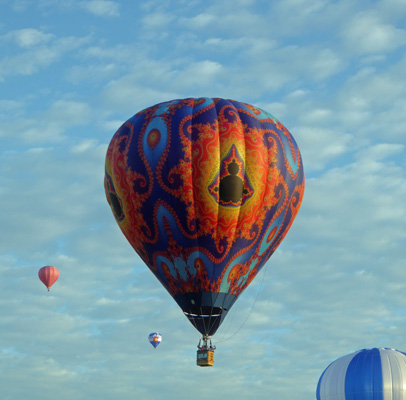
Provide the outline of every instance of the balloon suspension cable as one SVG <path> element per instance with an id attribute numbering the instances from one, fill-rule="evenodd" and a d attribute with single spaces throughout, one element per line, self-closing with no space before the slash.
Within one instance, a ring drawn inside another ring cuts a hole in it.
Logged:
<path id="1" fill-rule="evenodd" d="M 199 339 L 199 342 L 197 346 L 198 350 L 209 350 L 214 351 L 216 348 L 216 346 L 212 344 L 212 341 L 208 335 L 206 334 L 207 335 L 203 335 L 201 339 Z M 203 344 L 202 342 L 203 340 Z"/>
<path id="2" fill-rule="evenodd" d="M 265 276 L 266 270 L 267 272 L 268 262 L 264 267 L 264 271 L 261 282 L 258 289 L 256 296 L 250 310 L 248 314 L 244 320 L 241 325 L 234 333 L 229 336 L 217 341 L 217 343 L 221 343 L 226 341 L 230 339 L 236 335 L 243 327 L 249 318 L 253 310 L 258 298 L 262 288 Z M 224 336 L 226 335 L 229 329 L 230 325 L 229 326 L 227 330 L 224 334 Z"/>
<path id="3" fill-rule="evenodd" d="M 188 314 L 188 317 L 191 322 L 196 329 L 197 330 L 199 330 L 198 325 L 197 327 L 196 319 L 201 319 L 203 326 L 203 328 L 205 333 L 206 334 L 202 336 L 208 336 L 209 333 L 216 322 L 216 319 L 212 320 L 213 313 L 211 308 L 210 313 L 208 320 L 208 323 L 206 320 L 206 313 L 205 315 L 201 306 L 200 308 L 200 317 L 199 315 L 193 316 L 192 314 Z M 206 323 L 206 321 L 207 322 L 207 326 Z"/>
<path id="4" fill-rule="evenodd" d="M 216 323 L 217 322 L 217 318 L 219 318 L 219 316 L 215 316 L 212 322 L 213 312 L 213 307 L 212 309 L 211 307 L 210 314 L 208 325 L 208 331 L 205 332 L 211 332 L 211 331 L 213 327 Z"/>
<path id="5" fill-rule="evenodd" d="M 196 330 L 198 330 L 198 328 L 194 317 L 190 314 L 188 316 L 189 319 L 192 323 Z"/>
<path id="6" fill-rule="evenodd" d="M 210 314 L 208 319 L 207 326 L 206 325 L 205 320 L 205 316 L 203 313 L 203 311 L 201 307 L 200 309 L 200 314 L 203 316 L 202 320 L 204 327 L 205 335 L 203 336 L 208 336 L 208 333 L 211 332 L 212 324 L 211 326 L 212 313 L 213 309 L 210 309 Z M 213 326 L 215 322 L 214 320 L 213 324 Z"/>
<path id="7" fill-rule="evenodd" d="M 205 323 L 205 316 L 204 318 L 202 307 L 200 307 L 200 315 L 202 316 L 202 320 L 204 328 L 205 335 L 202 336 L 207 336 L 208 330 Z"/>

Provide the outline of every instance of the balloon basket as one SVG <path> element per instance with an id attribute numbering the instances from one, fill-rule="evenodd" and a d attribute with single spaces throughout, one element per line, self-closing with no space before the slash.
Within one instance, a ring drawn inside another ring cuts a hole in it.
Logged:
<path id="1" fill-rule="evenodd" d="M 214 351 L 216 348 L 216 346 L 213 346 L 211 340 L 207 334 L 203 335 L 202 339 L 199 340 L 197 355 L 197 365 L 203 367 L 213 366 L 214 364 Z M 201 343 L 203 340 L 203 344 Z"/>
<path id="2" fill-rule="evenodd" d="M 197 353 L 197 365 L 203 367 L 213 366 L 214 364 L 214 351 L 212 350 L 198 350 Z"/>

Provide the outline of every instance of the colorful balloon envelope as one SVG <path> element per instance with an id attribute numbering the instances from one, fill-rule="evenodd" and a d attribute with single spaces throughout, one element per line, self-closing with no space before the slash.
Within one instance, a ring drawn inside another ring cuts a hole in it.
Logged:
<path id="1" fill-rule="evenodd" d="M 364 349 L 347 355 L 336 360 L 328 366 L 322 375 L 318 383 L 317 390 L 317 400 L 406 400 L 406 354 L 395 349 L 381 348 L 374 348 L 372 349 Z"/>
<path id="2" fill-rule="evenodd" d="M 304 174 L 300 152 L 294 139 L 285 127 L 269 113 L 248 104 L 217 98 L 187 98 L 158 104 L 139 112 L 122 125 L 112 139 L 107 152 L 105 170 L 105 192 L 116 221 L 130 244 L 178 304 L 195 328 L 204 335 L 213 335 L 238 297 L 254 278 L 285 237 L 298 212 L 304 192 Z"/>
<path id="3" fill-rule="evenodd" d="M 39 270 L 38 274 L 39 278 L 47 288 L 49 292 L 50 287 L 56 282 L 59 277 L 59 272 L 57 268 L 53 266 L 44 266 Z"/>
<path id="4" fill-rule="evenodd" d="M 152 346 L 155 348 L 159 345 L 162 340 L 162 337 L 158 332 L 154 332 L 149 335 L 148 339 Z"/>

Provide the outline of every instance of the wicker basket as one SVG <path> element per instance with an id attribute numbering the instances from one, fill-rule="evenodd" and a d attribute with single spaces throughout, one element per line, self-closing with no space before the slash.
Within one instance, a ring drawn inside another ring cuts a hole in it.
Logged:
<path id="1" fill-rule="evenodd" d="M 213 366 L 214 364 L 214 351 L 212 350 L 198 350 L 197 353 L 197 365 L 202 367 L 209 366 Z"/>

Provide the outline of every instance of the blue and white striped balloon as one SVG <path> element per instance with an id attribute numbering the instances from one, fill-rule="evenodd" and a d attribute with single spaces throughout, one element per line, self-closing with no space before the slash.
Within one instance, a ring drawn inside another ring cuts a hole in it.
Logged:
<path id="1" fill-rule="evenodd" d="M 375 348 L 371 349 L 364 349 L 342 357 L 336 360 L 329 365 L 320 377 L 317 388 L 317 400 L 406 400 L 406 354 L 395 349 L 381 348 Z"/>

